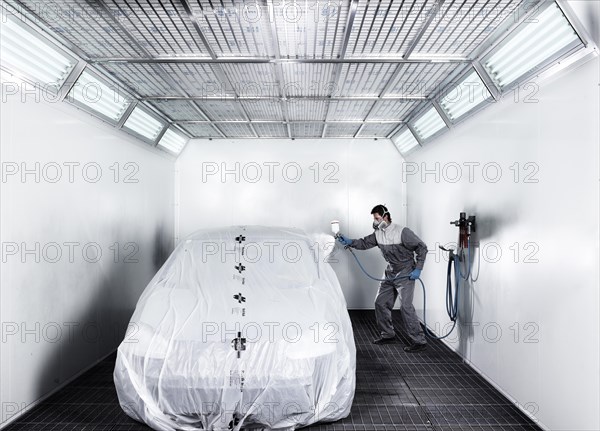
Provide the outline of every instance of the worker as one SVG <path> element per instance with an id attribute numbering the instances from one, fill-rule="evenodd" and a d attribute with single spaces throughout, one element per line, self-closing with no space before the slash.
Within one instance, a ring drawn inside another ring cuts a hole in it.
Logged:
<path id="1" fill-rule="evenodd" d="M 384 277 L 386 281 L 381 281 L 375 301 L 375 310 L 377 326 L 380 332 L 380 336 L 373 340 L 373 344 L 386 344 L 395 342 L 395 333 L 392 321 L 392 310 L 400 290 L 402 331 L 410 338 L 410 344 L 403 348 L 406 352 L 416 352 L 424 350 L 427 346 L 426 339 L 422 330 L 413 305 L 413 298 L 416 279 L 420 277 L 428 250 L 426 244 L 409 228 L 392 223 L 392 217 L 385 205 L 377 205 L 372 209 L 374 233 L 360 239 L 350 239 L 338 234 L 338 240 L 346 246 L 359 250 L 364 250 L 379 246 L 384 258 L 388 263 Z"/>

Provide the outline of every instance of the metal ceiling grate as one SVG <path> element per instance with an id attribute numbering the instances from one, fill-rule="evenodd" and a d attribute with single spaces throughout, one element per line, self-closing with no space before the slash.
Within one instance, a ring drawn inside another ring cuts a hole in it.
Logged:
<path id="1" fill-rule="evenodd" d="M 211 125 L 206 123 L 178 123 L 178 125 L 184 129 L 188 133 L 193 137 L 198 138 L 210 138 L 214 137 L 219 138 L 223 136 Z"/>
<path id="2" fill-rule="evenodd" d="M 379 137 L 383 138 L 390 134 L 394 129 L 396 129 L 399 124 L 395 124 L 391 123 L 392 124 L 364 124 L 357 137 Z"/>
<path id="3" fill-rule="evenodd" d="M 329 106 L 327 120 L 357 120 L 364 121 L 375 101 L 363 101 L 333 100 L 329 102 Z"/>
<path id="4" fill-rule="evenodd" d="M 198 56 L 209 57 L 198 34 L 193 25 L 186 11 L 180 2 L 148 0 L 137 0 L 133 1 L 119 0 L 104 0 L 112 14 L 117 18 L 119 23 L 137 40 L 140 46 L 152 56 L 179 55 Z"/>
<path id="5" fill-rule="evenodd" d="M 238 102 L 230 101 L 204 100 L 196 102 L 198 105 L 205 114 L 213 121 L 244 121 L 246 118 L 243 112 L 242 107 Z"/>
<path id="6" fill-rule="evenodd" d="M 383 100 L 378 102 L 377 102 L 374 108 L 369 115 L 368 120 L 392 120 L 405 121 L 406 117 L 416 109 L 421 106 L 425 102 L 414 101 L 408 100 L 404 101 L 400 100 Z"/>
<path id="7" fill-rule="evenodd" d="M 169 118 L 174 121 L 191 121 L 206 120 L 206 118 L 200 113 L 198 109 L 194 107 L 194 102 L 182 100 L 155 100 L 150 103 L 156 108 L 162 112 Z"/>
<path id="8" fill-rule="evenodd" d="M 288 137 L 287 128 L 285 124 L 277 123 L 251 123 L 259 136 L 260 137 Z"/>
<path id="9" fill-rule="evenodd" d="M 390 96 L 427 97 L 440 89 L 440 85 L 448 76 L 452 72 L 458 67 L 456 64 L 446 63 L 412 63 L 400 65 L 401 69 L 392 82 L 390 88 L 385 95 Z"/>
<path id="10" fill-rule="evenodd" d="M 221 66 L 226 74 L 237 95 L 241 97 L 263 97 L 276 96 L 280 95 L 278 82 L 275 74 L 274 65 L 270 64 L 225 64 Z"/>
<path id="11" fill-rule="evenodd" d="M 257 120 L 282 121 L 284 120 L 280 99 L 271 99 L 269 100 L 245 100 L 241 102 L 241 104 L 251 120 L 255 121 Z"/>
<path id="12" fill-rule="evenodd" d="M 204 97 L 231 95 L 234 94 L 224 81 L 220 80 L 210 64 L 192 63 L 179 63 L 175 64 L 160 64 L 170 78 L 178 87 L 183 89 L 189 96 Z"/>
<path id="13" fill-rule="evenodd" d="M 435 4 L 435 0 L 398 1 L 389 0 L 376 2 L 364 1 L 359 2 L 356 15 L 350 36 L 346 57 L 352 58 L 377 57 L 383 56 L 401 58 L 424 23 L 431 7 Z"/>
<path id="14" fill-rule="evenodd" d="M 336 137 L 353 137 L 357 133 L 361 126 L 361 123 L 328 123 L 325 130 L 325 137 L 333 138 Z"/>
<path id="15" fill-rule="evenodd" d="M 155 64 L 137 63 L 107 63 L 102 65 L 106 72 L 122 82 L 136 93 L 143 97 L 147 97 L 159 95 L 168 96 L 184 96 L 183 92 L 162 77 L 164 73 L 159 66 Z"/>
<path id="16" fill-rule="evenodd" d="M 337 2 L 321 1 L 273 1 L 271 4 L 273 9 L 276 29 L 279 43 L 279 52 L 282 58 L 336 58 L 340 56 L 346 22 L 349 10 L 350 2 L 346 1 Z"/>
<path id="17" fill-rule="evenodd" d="M 522 2 L 521 0 L 466 0 L 461 2 L 445 2 L 419 41 L 411 58 L 420 55 L 436 54 L 450 56 L 467 56 L 476 48 L 503 22 L 512 15 Z"/>
<path id="18" fill-rule="evenodd" d="M 220 123 L 217 125 L 223 133 L 228 137 L 237 138 L 252 138 L 257 136 L 253 133 L 252 129 L 249 124 L 243 123 Z"/>
<path id="19" fill-rule="evenodd" d="M 296 99 L 288 101 L 287 106 L 289 118 L 290 121 L 321 121 L 325 117 L 326 107 L 326 102 L 321 100 L 309 100 Z"/>
<path id="20" fill-rule="evenodd" d="M 392 74 L 398 66 L 388 63 L 356 63 L 352 64 L 343 64 L 339 83 L 340 87 L 338 95 L 369 96 L 379 96 Z"/>
<path id="21" fill-rule="evenodd" d="M 267 57 L 272 55 L 274 49 L 271 37 L 271 29 L 269 19 L 269 12 L 267 6 L 254 1 L 219 2 L 207 0 L 189 0 L 191 9 L 203 34 L 206 38 L 210 47 L 217 57 Z"/>
<path id="22" fill-rule="evenodd" d="M 319 138 L 322 136 L 324 124 L 322 123 L 290 123 L 291 133 L 293 138 Z"/>
<path id="23" fill-rule="evenodd" d="M 103 57 L 138 57 L 138 51 L 132 43 L 131 37 L 123 29 L 119 28 L 106 12 L 97 4 L 91 7 L 89 3 L 73 0 L 65 0 L 58 2 L 52 1 L 24 0 L 19 3 L 33 13 L 40 21 L 44 23 L 55 32 L 80 49 L 90 58 Z"/>
<path id="24" fill-rule="evenodd" d="M 143 63 L 102 63 L 102 67 L 111 75 L 129 85 L 139 94 L 144 97 L 186 96 L 199 97 L 219 97 L 227 95 L 235 96 L 230 87 L 217 78 L 217 76 L 209 64 L 187 63 L 167 63 L 163 64 Z"/>
<path id="25" fill-rule="evenodd" d="M 285 96 L 327 96 L 333 93 L 339 93 L 339 90 L 334 91 L 335 87 L 333 79 L 333 72 L 338 65 L 331 63 L 322 64 L 316 63 L 311 64 L 301 63 L 282 64 L 284 79 L 284 86 L 283 91 Z"/>

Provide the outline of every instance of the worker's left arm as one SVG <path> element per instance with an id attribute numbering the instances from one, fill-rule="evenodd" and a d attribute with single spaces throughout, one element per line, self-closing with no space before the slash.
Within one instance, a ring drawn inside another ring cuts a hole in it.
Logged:
<path id="1" fill-rule="evenodd" d="M 416 265 L 415 269 L 419 269 L 422 270 L 425 262 L 426 256 L 428 252 L 427 246 L 413 231 L 406 227 L 402 230 L 401 239 L 402 243 L 407 249 L 416 253 Z"/>

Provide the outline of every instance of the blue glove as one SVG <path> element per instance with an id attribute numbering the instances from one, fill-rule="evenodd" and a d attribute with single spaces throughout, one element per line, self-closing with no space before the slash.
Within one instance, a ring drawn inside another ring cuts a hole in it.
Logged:
<path id="1" fill-rule="evenodd" d="M 414 269 L 409 275 L 409 279 L 411 280 L 415 280 L 419 278 L 420 278 L 421 270 L 422 269 Z"/>
<path id="2" fill-rule="evenodd" d="M 340 242 L 345 246 L 349 246 L 352 242 L 354 240 L 344 237 L 344 236 L 340 234 L 337 238 L 339 242 Z"/>

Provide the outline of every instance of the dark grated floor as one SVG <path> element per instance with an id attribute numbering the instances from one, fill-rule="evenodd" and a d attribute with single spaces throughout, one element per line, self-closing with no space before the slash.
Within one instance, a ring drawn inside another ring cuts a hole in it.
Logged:
<path id="1" fill-rule="evenodd" d="M 442 343 L 438 341 L 430 341 L 427 351 L 411 354 L 403 352 L 403 342 L 385 345 L 374 345 L 370 342 L 376 335 L 374 312 L 353 310 L 349 312 L 352 320 L 357 349 L 357 378 L 356 391 L 351 413 L 348 417 L 334 423 L 313 425 L 302 429 L 314 431 L 378 431 L 382 430 L 439 431 L 460 431 L 541 430 L 536 424 Z M 8 431 L 22 430 L 27 431 L 45 430 L 54 431 L 149 431 L 149 427 L 130 418 L 120 409 L 113 382 L 115 352 L 89 371 L 8 426 L 3 430 Z M 394 321 L 399 319 L 398 311 L 394 311 Z"/>

